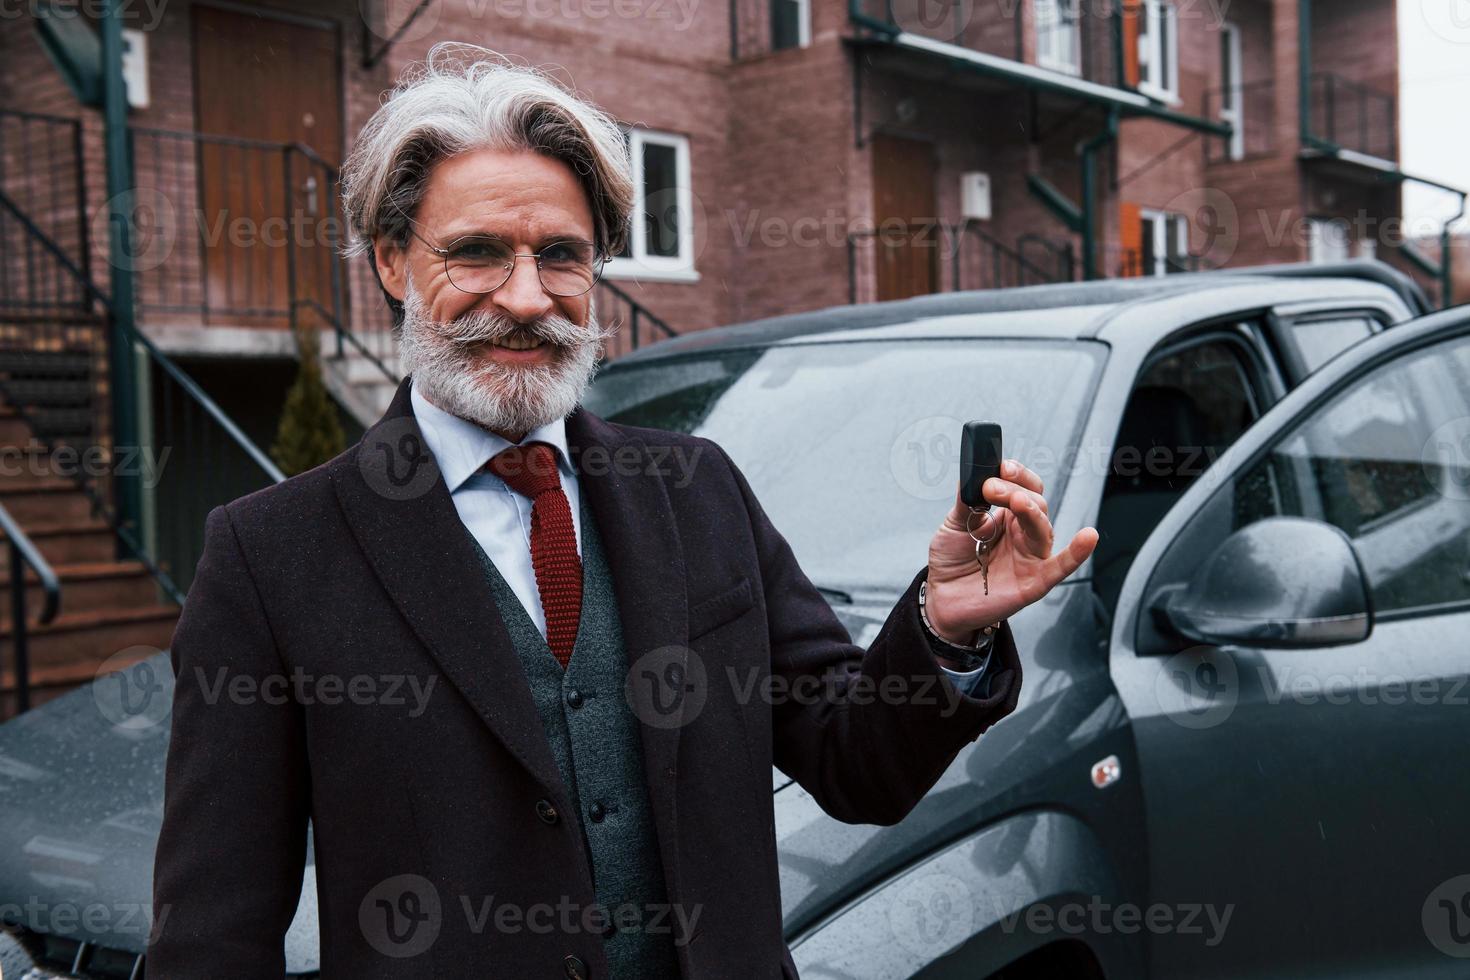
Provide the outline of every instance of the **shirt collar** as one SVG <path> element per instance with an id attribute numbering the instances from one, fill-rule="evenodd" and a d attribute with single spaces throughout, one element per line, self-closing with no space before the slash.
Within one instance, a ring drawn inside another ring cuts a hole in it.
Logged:
<path id="1" fill-rule="evenodd" d="M 507 439 L 480 426 L 450 413 L 429 402 L 421 393 L 417 385 L 411 385 L 410 398 L 413 412 L 425 440 L 451 493 L 455 491 L 497 454 L 512 445 Z M 564 418 L 558 419 L 527 432 L 520 444 L 536 441 L 546 442 L 556 448 L 558 464 L 564 478 L 571 473 Z"/>

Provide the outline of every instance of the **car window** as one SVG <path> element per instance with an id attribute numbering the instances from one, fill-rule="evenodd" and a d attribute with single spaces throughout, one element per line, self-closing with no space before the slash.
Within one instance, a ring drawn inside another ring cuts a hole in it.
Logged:
<path id="1" fill-rule="evenodd" d="M 1100 540 L 1094 559 L 1094 587 L 1106 610 L 1112 611 L 1125 575 L 1143 542 L 1173 504 L 1261 414 L 1263 402 L 1245 346 L 1233 337 L 1217 336 L 1153 359 L 1138 377 L 1123 416 L 1111 459 L 1098 521 Z"/>
<path id="2" fill-rule="evenodd" d="M 1340 314 L 1302 317 L 1292 321 L 1291 332 L 1301 354 L 1303 365 L 1307 372 L 1314 372 L 1338 354 L 1372 334 L 1375 322 L 1365 314 L 1347 316 Z"/>
<path id="3" fill-rule="evenodd" d="M 805 573 L 818 585 L 843 590 L 901 591 L 927 558 L 928 543 L 954 502 L 959 482 L 959 441 L 963 422 L 983 418 L 1003 425 L 1005 454 L 1023 461 L 1043 477 L 1053 506 L 1059 501 L 1104 354 L 1102 344 L 1002 339 L 919 339 L 899 341 L 827 342 L 717 351 L 610 367 L 594 382 L 584 403 L 589 410 L 614 422 L 696 434 L 718 442 L 740 468 L 772 522 L 786 538 Z"/>
<path id="4" fill-rule="evenodd" d="M 1222 488 L 1192 521 L 1162 561 L 1148 591 L 1187 579 L 1189 572 L 1233 531 L 1272 515 L 1306 517 L 1334 524 L 1349 537 L 1364 568 L 1376 615 L 1417 615 L 1470 601 L 1470 340 L 1460 338 L 1393 360 L 1346 389 L 1288 433 L 1254 466 Z"/>

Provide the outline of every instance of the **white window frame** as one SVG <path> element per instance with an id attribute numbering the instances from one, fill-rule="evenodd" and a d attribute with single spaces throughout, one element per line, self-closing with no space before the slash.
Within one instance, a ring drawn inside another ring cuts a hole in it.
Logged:
<path id="1" fill-rule="evenodd" d="M 1329 264 L 1346 261 L 1351 257 L 1352 249 L 1348 224 L 1345 219 L 1311 217 L 1307 218 L 1308 241 L 1308 261 L 1312 264 Z M 1326 236 L 1331 229 L 1332 239 Z"/>
<path id="2" fill-rule="evenodd" d="M 811 45 L 811 0 L 790 0 L 798 5 L 797 27 L 798 31 L 798 41 L 797 48 L 805 48 Z M 788 48 L 774 50 L 794 50 Z M 768 2 L 774 2 L 774 0 L 768 0 Z"/>
<path id="3" fill-rule="evenodd" d="M 1178 92 L 1179 52 L 1178 35 L 1179 13 L 1170 0 L 1142 0 L 1145 27 L 1138 37 L 1140 76 L 1138 91 L 1165 103 L 1179 104 Z M 1166 49 L 1168 53 L 1168 78 L 1159 78 L 1159 64 Z"/>
<path id="4" fill-rule="evenodd" d="M 1140 221 L 1152 229 L 1153 268 L 1142 270 L 1145 276 L 1164 276 L 1169 274 L 1168 263 L 1169 228 L 1174 230 L 1178 255 L 1189 256 L 1189 224 L 1187 216 L 1179 213 L 1150 209 L 1140 209 Z"/>
<path id="5" fill-rule="evenodd" d="M 606 278 L 696 282 L 700 277 L 694 265 L 693 202 L 688 138 L 683 135 L 632 127 L 627 130 L 635 194 L 633 214 L 629 236 L 629 257 L 610 257 L 604 269 Z M 678 219 L 678 256 L 649 255 L 646 243 L 643 150 L 646 145 L 666 146 L 675 149 L 675 160 Z"/>
<path id="6" fill-rule="evenodd" d="M 1082 34 L 1080 0 L 1035 0 L 1034 10 L 1037 39 L 1037 63 L 1040 67 L 1078 77 L 1082 75 L 1081 54 Z M 1041 43 L 1043 24 L 1052 24 L 1051 38 L 1066 37 L 1070 39 L 1069 57 L 1058 57 L 1052 45 L 1044 47 Z M 1069 29 L 1062 29 L 1064 24 L 1071 24 Z"/>
<path id="7" fill-rule="evenodd" d="M 1220 119 L 1232 125 L 1233 129 L 1229 147 L 1229 160 L 1240 161 L 1245 156 L 1243 64 L 1241 33 L 1238 24 L 1226 21 L 1223 26 L 1222 54 L 1227 60 L 1232 71 L 1222 66 L 1222 93 Z M 1226 84 L 1227 77 L 1231 82 Z"/>

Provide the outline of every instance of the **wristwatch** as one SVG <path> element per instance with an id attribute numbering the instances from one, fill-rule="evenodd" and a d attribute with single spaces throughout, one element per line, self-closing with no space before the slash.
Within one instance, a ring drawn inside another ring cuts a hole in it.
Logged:
<path id="1" fill-rule="evenodd" d="M 965 671 L 979 669 L 988 663 L 996 632 L 1000 626 L 999 622 L 987 626 L 980 630 L 977 642 L 972 645 L 956 644 L 939 635 L 930 622 L 926 613 L 927 591 L 927 580 L 920 582 L 918 596 L 921 619 L 925 628 L 931 651 L 937 656 L 957 664 L 956 670 Z"/>

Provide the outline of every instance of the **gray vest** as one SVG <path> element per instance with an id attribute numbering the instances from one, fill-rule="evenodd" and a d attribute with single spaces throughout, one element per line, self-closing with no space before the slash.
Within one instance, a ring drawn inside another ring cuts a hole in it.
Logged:
<path id="1" fill-rule="evenodd" d="M 653 817 L 643 773 L 639 724 L 622 694 L 628 666 L 611 574 L 584 492 L 580 501 L 584 592 L 578 631 L 568 668 L 563 669 L 510 586 L 470 534 L 489 579 L 498 610 L 523 665 L 536 706 L 561 775 L 580 816 L 597 899 L 613 925 L 619 925 L 618 907 L 631 905 L 637 912 L 623 912 L 622 928 L 603 939 L 613 978 L 620 980 L 679 980 L 674 942 L 678 921 L 668 906 Z"/>

